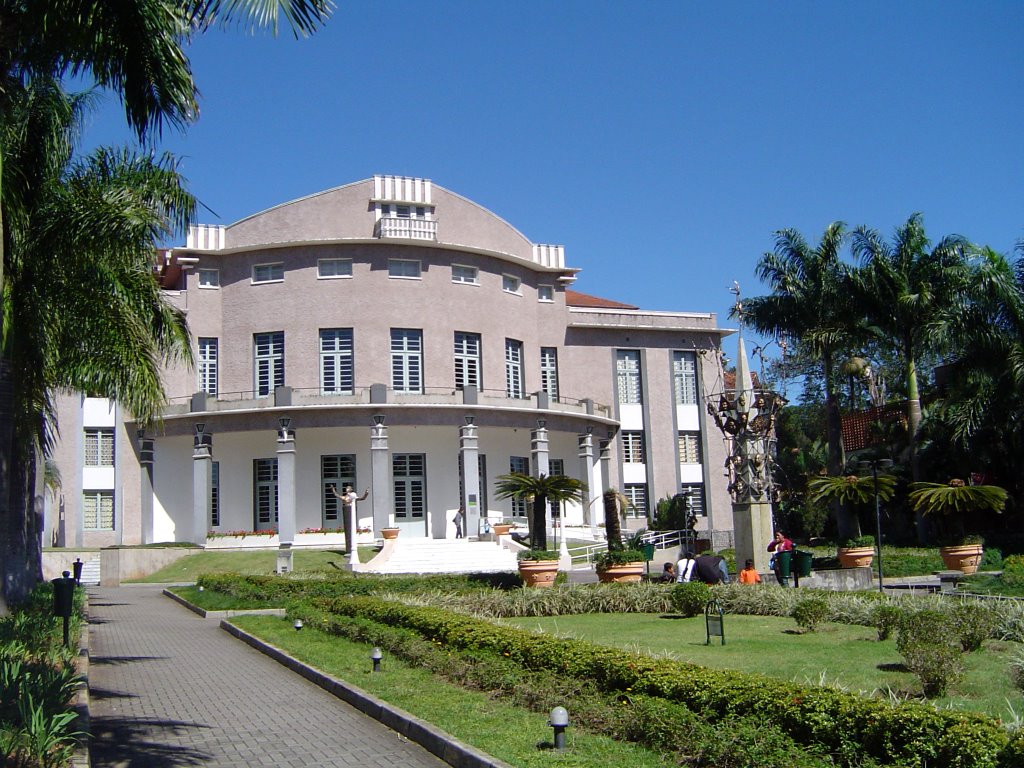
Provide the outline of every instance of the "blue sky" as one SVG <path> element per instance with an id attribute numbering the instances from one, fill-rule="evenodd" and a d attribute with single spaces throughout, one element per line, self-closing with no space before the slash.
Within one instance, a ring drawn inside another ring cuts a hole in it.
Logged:
<path id="1" fill-rule="evenodd" d="M 754 269 L 777 229 L 794 226 L 814 241 L 832 220 L 871 226 L 887 236 L 914 211 L 922 211 L 931 238 L 957 233 L 1006 253 L 1024 236 L 1024 51 L 1020 43 L 1024 2 L 592 2 L 398 2 L 341 4 L 325 28 L 307 41 L 211 31 L 189 49 L 202 98 L 201 120 L 184 134 L 166 131 L 161 145 L 181 155 L 192 190 L 209 209 L 199 217 L 204 223 L 228 223 L 281 202 L 380 173 L 426 177 L 495 211 L 535 242 L 564 244 L 569 265 L 582 268 L 576 289 L 658 310 L 713 311 L 726 326 L 733 279 L 747 296 L 763 293 Z M 85 136 L 88 143 L 124 140 L 120 106 L 110 97 Z"/>

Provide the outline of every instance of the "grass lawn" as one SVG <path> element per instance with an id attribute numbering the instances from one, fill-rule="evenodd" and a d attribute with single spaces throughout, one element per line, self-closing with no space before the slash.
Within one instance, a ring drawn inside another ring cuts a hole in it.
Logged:
<path id="1" fill-rule="evenodd" d="M 407 666 L 396 658 L 384 658 L 381 674 L 370 673 L 369 647 L 319 632 L 310 627 L 296 633 L 288 621 L 276 617 L 246 616 L 232 619 L 237 625 L 307 663 L 348 682 L 439 727 L 457 738 L 517 767 L 614 768 L 621 766 L 640 768 L 670 768 L 677 765 L 675 761 L 631 744 L 622 743 L 570 727 L 566 733 L 568 750 L 561 753 L 539 748 L 539 744 L 552 741 L 552 730 L 547 724 L 548 714 L 533 713 L 496 701 L 484 693 L 469 691 L 441 681 L 422 669 Z"/>
<path id="2" fill-rule="evenodd" d="M 554 617 L 509 619 L 505 622 L 526 628 L 699 664 L 708 667 L 758 673 L 795 682 L 834 685 L 853 691 L 915 695 L 921 689 L 914 674 L 902 670 L 902 658 L 896 650 L 894 640 L 879 642 L 873 628 L 828 623 L 813 633 L 800 634 L 793 619 L 775 617 L 726 615 L 725 622 L 726 645 L 713 638 L 711 647 L 706 645 L 706 626 L 703 616 L 688 619 L 656 614 L 584 614 Z M 965 656 L 967 674 L 946 698 L 936 700 L 937 706 L 983 712 L 1006 719 L 1024 711 L 1024 698 L 1008 679 L 1008 661 L 1017 644 L 988 640 L 983 651 Z"/>
<path id="3" fill-rule="evenodd" d="M 1000 576 L 984 573 L 979 573 L 966 577 L 959 585 L 959 590 L 976 594 L 987 594 L 1014 597 L 1024 597 L 1024 586 L 1007 585 Z"/>
<path id="4" fill-rule="evenodd" d="M 277 550 L 230 551 L 210 550 L 185 557 L 148 576 L 135 581 L 146 583 L 171 583 L 194 582 L 200 574 L 234 572 L 246 574 L 274 574 L 276 567 Z M 342 570 L 346 557 L 343 549 L 295 549 L 294 554 L 294 573 Z M 360 562 L 368 562 L 377 551 L 374 546 L 358 547 Z"/>

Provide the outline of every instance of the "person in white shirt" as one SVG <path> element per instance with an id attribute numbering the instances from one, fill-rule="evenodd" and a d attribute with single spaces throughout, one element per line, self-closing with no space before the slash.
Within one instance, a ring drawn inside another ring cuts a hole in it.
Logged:
<path id="1" fill-rule="evenodd" d="M 687 550 L 678 562 L 676 568 L 676 583 L 684 583 L 689 582 L 692 578 L 695 561 L 693 554 Z"/>

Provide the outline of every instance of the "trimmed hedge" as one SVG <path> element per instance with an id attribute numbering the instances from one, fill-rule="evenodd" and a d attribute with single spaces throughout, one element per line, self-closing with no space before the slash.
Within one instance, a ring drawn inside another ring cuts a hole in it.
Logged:
<path id="1" fill-rule="evenodd" d="M 631 692 L 669 699 L 705 716 L 711 723 L 750 715 L 779 728 L 796 742 L 808 746 L 821 745 L 847 766 L 866 756 L 899 766 L 948 766 L 952 768 L 988 768 L 1020 766 L 1018 740 L 1011 745 L 1009 735 L 995 719 L 980 715 L 939 711 L 917 702 L 891 703 L 831 689 L 806 686 L 771 679 L 764 676 L 708 669 L 692 664 L 637 655 L 583 641 L 560 638 L 497 625 L 436 608 L 412 607 L 365 597 L 341 597 L 316 601 L 314 605 L 335 614 L 367 618 L 381 623 L 413 629 L 431 641 L 459 650 L 480 649 L 504 655 L 528 670 L 548 670 L 574 678 L 592 680 L 603 692 Z"/>

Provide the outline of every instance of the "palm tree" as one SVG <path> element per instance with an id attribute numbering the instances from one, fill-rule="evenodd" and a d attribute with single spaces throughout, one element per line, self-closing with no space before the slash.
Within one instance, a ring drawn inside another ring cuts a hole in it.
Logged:
<path id="1" fill-rule="evenodd" d="M 764 254 L 758 265 L 758 277 L 772 289 L 772 294 L 744 300 L 741 319 L 760 333 L 796 339 L 806 354 L 822 366 L 825 388 L 827 459 L 828 474 L 838 477 L 846 464 L 841 429 L 839 381 L 836 360 L 850 336 L 852 326 L 846 288 L 847 271 L 840 259 L 840 251 L 846 238 L 845 223 L 835 222 L 827 227 L 817 246 L 812 248 L 798 230 L 786 229 L 776 232 L 774 251 Z M 835 512 L 841 538 L 851 538 L 859 535 L 859 522 L 855 513 L 837 508 Z"/>
<path id="2" fill-rule="evenodd" d="M 861 227 L 853 232 L 853 252 L 863 262 L 853 281 L 856 297 L 872 334 L 899 354 L 904 366 L 911 470 L 914 482 L 921 479 L 918 445 L 922 415 L 917 364 L 926 353 L 942 353 L 951 348 L 958 320 L 968 305 L 971 291 L 967 241 L 959 235 L 946 236 L 932 249 L 925 233 L 921 214 L 915 213 L 895 233 L 891 245 L 884 242 L 876 231 Z M 923 522 L 919 515 L 918 537 L 924 537 Z"/>
<path id="3" fill-rule="evenodd" d="M 36 479 L 55 427 L 52 393 L 59 390 L 75 390 L 118 400 L 143 424 L 156 419 L 164 399 L 160 367 L 178 356 L 190 360 L 189 336 L 183 314 L 167 302 L 153 274 L 155 243 L 183 229 L 196 205 L 170 157 L 139 156 L 103 149 L 78 162 L 73 159 L 72 142 L 84 102 L 66 96 L 55 82 L 35 81 L 11 102 L 0 137 L 12 162 L 5 169 L 23 184 L 16 205 L 5 207 L 8 275 L 3 288 L 6 319 L 0 354 L 10 365 L 8 496 L 0 509 L 0 614 L 9 603 L 20 601 L 41 577 Z"/>
<path id="4" fill-rule="evenodd" d="M 521 473 L 512 472 L 497 478 L 496 496 L 503 499 L 510 498 L 531 503 L 530 530 L 531 550 L 547 550 L 546 527 L 546 514 L 548 501 L 560 502 L 582 503 L 586 489 L 586 484 L 572 477 L 560 475 L 540 475 L 536 477 Z"/>

